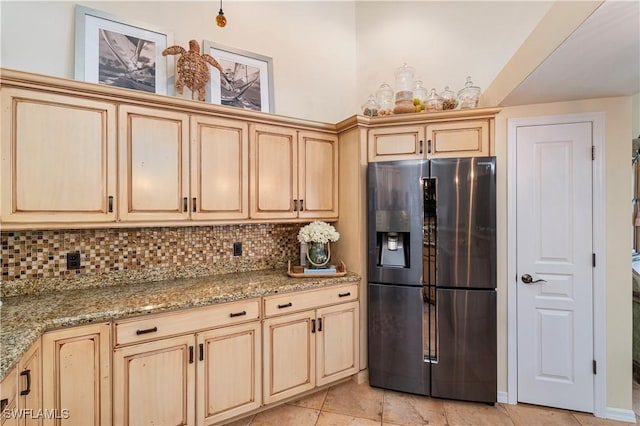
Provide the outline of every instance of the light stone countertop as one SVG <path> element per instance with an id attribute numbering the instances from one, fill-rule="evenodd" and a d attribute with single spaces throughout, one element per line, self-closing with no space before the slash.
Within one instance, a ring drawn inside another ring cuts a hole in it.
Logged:
<path id="1" fill-rule="evenodd" d="M 255 271 L 211 276 L 199 278 L 180 279 L 96 288 L 60 291 L 36 295 L 3 298 L 0 308 L 0 381 L 29 348 L 44 332 L 64 327 L 103 322 L 150 313 L 157 313 L 227 302 L 351 282 L 359 281 L 360 277 L 352 272 L 343 277 L 322 278 L 318 277 L 290 278 L 284 270 L 261 270 Z"/>

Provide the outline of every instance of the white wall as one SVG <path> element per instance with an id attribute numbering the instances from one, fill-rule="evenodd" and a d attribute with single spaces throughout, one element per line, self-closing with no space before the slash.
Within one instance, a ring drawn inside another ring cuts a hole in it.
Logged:
<path id="1" fill-rule="evenodd" d="M 446 85 L 456 92 L 463 88 L 467 76 L 471 76 L 474 84 L 482 89 L 486 89 L 550 8 L 552 2 L 538 1 L 531 2 L 479 1 L 430 1 L 396 2 L 357 2 L 356 6 L 358 63 L 357 62 L 358 97 L 362 104 L 384 81 L 394 87 L 395 80 L 394 71 L 405 62 L 416 69 L 416 77 L 421 77 L 425 87 L 441 92 Z"/>
<path id="2" fill-rule="evenodd" d="M 182 2 L 172 1 L 89 1 L 80 4 L 126 19 L 146 23 L 173 33 L 173 43 L 188 48 L 188 40 L 195 39 L 202 44 L 204 40 L 272 57 L 274 69 L 275 110 L 277 114 L 320 121 L 337 122 L 357 112 L 355 68 L 356 63 L 355 7 L 353 2 L 300 1 L 290 2 L 252 1 L 224 1 L 223 6 L 229 22 L 225 28 L 216 27 L 215 20 L 220 4 L 216 1 Z M 2 46 L 0 63 L 3 67 L 66 78 L 74 78 L 74 2 L 58 1 L 42 2 L 20 1 L 1 1 L 1 32 Z"/>
<path id="3" fill-rule="evenodd" d="M 319 121 L 337 122 L 359 112 L 363 102 L 384 80 L 394 85 L 394 70 L 404 62 L 414 66 L 426 85 L 441 91 L 446 84 L 456 91 L 462 88 L 467 75 L 472 77 L 476 85 L 486 88 L 550 7 L 550 2 L 413 1 L 409 2 L 347 1 L 248 1 L 226 0 L 222 3 L 229 23 L 225 28 L 218 28 L 214 22 L 219 6 L 218 1 L 85 1 L 80 4 L 130 20 L 146 23 L 173 33 L 173 42 L 186 48 L 190 39 L 205 40 L 272 57 L 274 64 L 275 112 L 279 114 Z M 1 0 L 1 46 L 0 64 L 4 67 L 66 78 L 74 78 L 74 2 L 60 1 L 38 2 Z"/>

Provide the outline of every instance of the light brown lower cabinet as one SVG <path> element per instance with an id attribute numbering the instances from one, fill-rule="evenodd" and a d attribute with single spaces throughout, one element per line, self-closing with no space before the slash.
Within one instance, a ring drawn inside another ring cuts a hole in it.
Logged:
<path id="1" fill-rule="evenodd" d="M 42 371 L 41 344 L 39 340 L 33 344 L 20 360 L 16 368 L 12 369 L 5 377 L 0 386 L 1 403 L 0 408 L 0 425 L 24 426 L 41 425 L 45 412 L 41 409 L 42 397 L 41 377 Z M 56 413 L 48 411 L 48 415 L 52 416 Z"/>
<path id="2" fill-rule="evenodd" d="M 187 310 L 114 321 L 112 341 L 111 323 L 94 324 L 63 329 L 45 333 L 40 341 L 33 345 L 3 380 L 0 390 L 3 408 L 19 414 L 1 417 L 1 425 L 161 425 L 208 425 L 217 424 L 320 386 L 357 373 L 359 357 L 359 307 L 357 299 L 358 283 L 328 288 L 290 293 Z M 261 321 L 261 309 L 267 318 Z"/>
<path id="3" fill-rule="evenodd" d="M 253 322 L 137 344 L 115 349 L 113 361 L 114 410 L 113 425 L 175 425 L 212 424 L 259 407 L 261 403 L 260 372 L 260 321 Z"/>
<path id="4" fill-rule="evenodd" d="M 121 348 L 114 351 L 113 364 L 113 425 L 193 425 L 195 421 L 195 350 L 195 335 L 184 335 Z"/>
<path id="5" fill-rule="evenodd" d="M 359 308 L 357 302 L 351 302 L 265 319 L 263 323 L 264 344 L 263 349 L 264 404 L 275 402 L 314 388 L 357 373 L 359 357 Z"/>
<path id="6" fill-rule="evenodd" d="M 199 359 L 196 370 L 197 391 L 196 416 L 198 425 L 213 424 L 260 407 L 262 402 L 261 373 L 261 325 L 258 320 L 250 323 L 226 327 L 197 334 L 198 353 Z"/>
<path id="7" fill-rule="evenodd" d="M 111 425 L 111 356 L 110 323 L 101 323 L 58 330 L 44 334 L 42 340 L 42 408 L 54 414 L 43 419 L 43 425 Z"/>
<path id="8" fill-rule="evenodd" d="M 18 365 L 18 409 L 21 410 L 18 424 L 22 426 L 32 426 L 41 425 L 44 417 L 64 416 L 66 413 L 48 412 L 39 409 L 42 407 L 42 363 L 41 342 L 39 341 L 33 345 L 21 359 Z"/>

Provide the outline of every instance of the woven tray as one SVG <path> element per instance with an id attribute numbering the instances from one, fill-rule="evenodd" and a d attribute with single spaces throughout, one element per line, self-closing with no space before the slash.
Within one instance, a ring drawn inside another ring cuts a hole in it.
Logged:
<path id="1" fill-rule="evenodd" d="M 322 277 L 341 277 L 347 274 L 346 266 L 344 262 L 340 259 L 340 264 L 336 266 L 336 273 L 309 273 L 305 274 L 304 272 L 305 266 L 292 266 L 290 260 L 288 263 L 288 270 L 287 272 L 288 276 L 296 278 Z"/>

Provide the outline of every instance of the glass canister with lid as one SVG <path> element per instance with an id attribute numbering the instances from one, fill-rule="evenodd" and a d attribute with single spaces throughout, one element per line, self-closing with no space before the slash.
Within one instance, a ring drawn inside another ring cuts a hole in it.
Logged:
<path id="1" fill-rule="evenodd" d="M 425 107 L 427 112 L 432 112 L 441 111 L 443 108 L 443 99 L 439 96 L 434 88 L 432 88 L 425 102 Z"/>
<path id="2" fill-rule="evenodd" d="M 396 69 L 395 76 L 396 89 L 394 113 L 406 113 L 415 112 L 415 108 L 413 102 L 413 94 L 414 76 L 415 72 L 414 68 L 404 63 L 402 66 Z"/>
<path id="3" fill-rule="evenodd" d="M 405 63 L 402 66 L 396 69 L 395 74 L 396 101 L 401 100 L 413 100 L 413 91 L 415 69 Z"/>
<path id="4" fill-rule="evenodd" d="M 373 95 L 371 94 L 368 98 L 366 102 L 362 105 L 363 115 L 371 117 L 378 116 L 379 112 L 379 105 Z"/>
<path id="5" fill-rule="evenodd" d="M 465 87 L 458 92 L 458 101 L 461 109 L 470 108 L 475 108 L 478 103 L 481 91 L 479 87 L 474 86 L 470 76 L 466 79 Z"/>
<path id="6" fill-rule="evenodd" d="M 425 102 L 427 98 L 428 94 L 427 90 L 423 85 L 421 80 L 417 79 L 413 88 L 413 101 L 415 108 L 415 112 L 421 112 L 425 111 Z"/>
<path id="7" fill-rule="evenodd" d="M 394 97 L 394 90 L 390 85 L 386 83 L 381 84 L 376 93 L 376 100 L 379 105 L 379 109 L 378 111 L 379 115 L 388 115 L 392 114 L 394 106 L 393 95 Z"/>
<path id="8" fill-rule="evenodd" d="M 457 104 L 457 100 L 456 95 L 454 91 L 449 89 L 449 86 L 445 86 L 445 87 L 444 91 L 440 93 L 440 95 L 443 99 L 443 110 L 451 110 L 456 108 Z"/>

